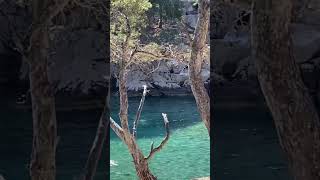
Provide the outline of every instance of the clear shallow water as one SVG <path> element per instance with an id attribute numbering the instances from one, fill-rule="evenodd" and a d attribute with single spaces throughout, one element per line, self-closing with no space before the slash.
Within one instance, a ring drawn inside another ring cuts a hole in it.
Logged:
<path id="1" fill-rule="evenodd" d="M 158 152 L 150 162 L 150 168 L 153 174 L 157 176 L 159 180 L 185 180 L 197 177 L 210 176 L 210 142 L 207 131 L 203 124 L 200 120 L 193 97 L 146 97 L 145 105 L 142 114 L 138 129 L 138 143 L 146 156 L 149 151 L 151 142 L 154 141 L 156 145 L 160 143 L 164 136 L 165 132 L 163 125 L 163 121 L 161 113 L 167 113 L 170 122 L 171 136 L 168 142 L 162 151 Z M 110 142 L 110 158 L 115 161 L 119 165 L 110 167 L 110 175 L 112 180 L 133 180 L 137 179 L 131 157 L 124 143 L 112 132 Z M 131 126 L 137 108 L 139 104 L 140 98 L 131 98 L 129 101 L 130 121 Z M 118 100 L 114 97 L 111 101 L 114 106 L 113 109 L 112 117 L 117 118 Z"/>

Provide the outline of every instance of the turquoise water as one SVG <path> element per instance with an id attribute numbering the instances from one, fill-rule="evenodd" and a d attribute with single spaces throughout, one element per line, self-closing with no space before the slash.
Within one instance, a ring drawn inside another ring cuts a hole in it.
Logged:
<path id="1" fill-rule="evenodd" d="M 193 97 L 146 97 L 145 104 L 138 129 L 138 143 L 146 156 L 153 140 L 155 145 L 160 143 L 164 136 L 165 132 L 161 113 L 167 113 L 170 122 L 171 136 L 168 142 L 162 151 L 158 152 L 150 162 L 150 168 L 153 173 L 160 180 L 185 180 L 197 177 L 210 176 L 210 140 L 206 128 L 200 120 Z M 124 143 L 112 132 L 110 142 L 110 159 L 115 161 L 119 165 L 110 167 L 110 176 L 112 180 L 133 180 L 137 179 L 131 157 Z M 139 98 L 130 98 L 129 101 L 130 125 L 131 124 L 140 100 Z M 112 117 L 117 118 L 118 104 L 118 100 L 114 97 L 111 101 L 113 108 Z"/>

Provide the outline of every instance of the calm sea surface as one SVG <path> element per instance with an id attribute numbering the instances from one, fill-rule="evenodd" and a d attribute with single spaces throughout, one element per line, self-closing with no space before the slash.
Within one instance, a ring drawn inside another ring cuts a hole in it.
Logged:
<path id="1" fill-rule="evenodd" d="M 167 113 L 170 122 L 171 136 L 169 141 L 163 150 L 156 154 L 150 163 L 150 170 L 161 180 L 186 180 L 196 177 L 208 176 L 210 172 L 210 153 L 209 140 L 206 129 L 200 120 L 193 97 L 147 97 L 138 129 L 138 144 L 147 155 L 152 140 L 157 145 L 165 135 L 161 113 Z M 215 168 L 215 177 L 219 180 L 289 180 L 287 169 L 276 135 L 271 117 L 265 109 L 245 109 L 223 110 L 217 109 L 214 115 L 215 162 L 212 164 Z M 86 160 L 91 144 L 93 140 L 101 111 L 75 111 L 73 112 L 61 112 L 57 114 L 59 128 L 58 133 L 60 137 L 57 152 L 57 180 L 72 180 L 80 174 Z M 0 173 L 8 180 L 28 180 L 28 167 L 32 142 L 32 122 L 31 113 L 27 111 L 16 110 L 7 108 L 6 103 L 0 103 Z M 136 176 L 131 158 L 126 147 L 113 132 L 111 132 L 110 147 L 110 158 L 118 165 L 110 167 L 110 175 L 112 180 L 135 180 Z M 96 180 L 105 180 L 109 174 L 105 172 L 109 164 L 104 151 L 97 174 Z M 129 102 L 130 120 L 131 125 L 140 100 L 139 98 L 130 98 Z M 117 98 L 111 98 L 112 117 L 117 119 L 118 107 L 118 102 Z"/>

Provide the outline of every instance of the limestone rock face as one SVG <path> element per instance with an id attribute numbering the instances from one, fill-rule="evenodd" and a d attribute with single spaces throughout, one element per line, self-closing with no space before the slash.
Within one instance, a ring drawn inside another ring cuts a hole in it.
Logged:
<path id="1" fill-rule="evenodd" d="M 170 89 L 189 88 L 188 78 L 189 80 L 188 71 L 188 66 L 183 62 L 178 61 L 174 60 L 160 60 L 158 61 L 154 61 L 146 63 L 139 65 L 133 64 L 130 68 L 128 75 L 128 80 L 127 84 L 128 90 L 137 91 L 143 89 L 142 85 L 146 85 L 150 88 L 163 89 Z M 210 68 L 208 64 L 202 69 L 203 80 L 206 81 L 209 79 L 210 73 Z M 113 74 L 114 78 L 116 78 L 114 74 L 118 74 L 117 70 L 113 70 Z M 112 67 L 116 67 L 116 65 L 112 65 Z"/>

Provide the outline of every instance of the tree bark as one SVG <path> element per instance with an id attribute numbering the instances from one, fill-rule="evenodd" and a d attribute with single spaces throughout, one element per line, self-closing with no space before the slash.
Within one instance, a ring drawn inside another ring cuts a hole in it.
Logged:
<path id="1" fill-rule="evenodd" d="M 55 110 L 55 104 L 54 93 L 50 85 L 47 70 L 48 54 L 49 42 L 48 21 L 41 26 L 36 28 L 32 32 L 29 58 L 30 74 L 30 85 L 32 105 L 33 123 L 33 143 L 30 170 L 30 175 L 32 180 L 55 180 L 56 167 L 55 162 L 55 157 L 57 141 L 57 126 Z M 40 14 L 48 5 L 48 0 L 38 1 L 34 0 L 32 4 L 33 10 L 33 20 L 34 24 L 38 24 L 40 21 Z"/>
<path id="2" fill-rule="evenodd" d="M 292 1 L 284 0 L 257 0 L 253 3 L 252 28 L 252 36 L 253 56 L 256 61 L 256 65 L 259 81 L 265 98 L 273 117 L 281 145 L 287 156 L 290 171 L 293 175 L 295 180 L 320 180 L 320 123 L 318 115 L 306 88 L 303 83 L 299 69 L 293 57 L 290 33 L 290 25 L 292 14 Z"/>
<path id="3" fill-rule="evenodd" d="M 54 92 L 49 81 L 47 68 L 49 44 L 49 24 L 52 18 L 58 14 L 70 0 L 66 0 L 59 2 L 54 2 L 51 0 L 34 0 L 31 2 L 32 10 L 32 28 L 28 56 L 30 85 L 33 121 L 33 142 L 30 166 L 30 175 L 32 180 L 55 180 L 56 168 L 55 159 L 57 140 L 57 126 L 55 110 L 55 103 Z"/>
<path id="4" fill-rule="evenodd" d="M 137 161 L 134 161 L 136 172 L 137 170 L 137 176 L 138 176 L 140 180 L 157 180 L 157 179 L 151 172 L 149 168 L 147 160 L 142 159 L 142 162 L 139 162 L 139 165 Z"/>
<path id="5" fill-rule="evenodd" d="M 210 12 L 210 1 L 206 0 L 199 0 L 199 16 L 195 32 L 195 36 L 192 45 L 191 57 L 189 63 L 189 73 L 191 84 L 191 88 L 194 96 L 202 119 L 208 131 L 210 136 L 210 100 L 202 79 L 201 72 L 203 61 L 203 51 L 206 46 L 207 37 L 208 33 L 209 22 Z"/>
<path id="6" fill-rule="evenodd" d="M 155 180 L 157 179 L 151 172 L 148 166 L 148 163 L 143 154 L 138 146 L 135 138 L 130 133 L 130 131 L 128 125 L 128 99 L 126 83 L 127 83 L 127 71 L 124 67 L 120 72 L 119 77 L 119 81 L 120 103 L 120 113 L 119 113 L 123 135 L 122 139 L 126 144 L 133 159 L 134 165 L 135 165 L 136 173 L 140 180 Z"/>
<path id="7" fill-rule="evenodd" d="M 137 143 L 135 134 L 137 129 L 137 124 L 139 120 L 143 105 L 145 96 L 148 90 L 145 85 L 144 90 L 138 110 L 136 120 L 134 121 L 134 125 L 132 135 L 130 132 L 128 125 L 128 104 L 126 83 L 127 79 L 127 74 L 125 69 L 121 69 L 119 76 L 119 80 L 120 102 L 120 117 L 121 127 L 110 117 L 110 125 L 113 130 L 122 141 L 126 144 L 131 155 L 133 159 L 134 164 L 136 171 L 136 173 L 140 180 L 156 180 L 157 178 L 151 172 L 148 165 L 148 160 L 152 158 L 155 153 L 160 151 L 164 146 L 167 142 L 169 138 L 169 122 L 166 114 L 162 114 L 166 130 L 166 135 L 160 144 L 160 145 L 154 148 L 154 143 L 151 144 L 150 152 L 148 156 L 145 158 Z M 126 129 L 122 127 L 128 128 Z"/>
<path id="8" fill-rule="evenodd" d="M 128 105 L 127 82 L 128 68 L 134 59 L 134 55 L 139 52 L 136 46 L 134 50 L 129 48 L 129 43 L 132 39 L 131 38 L 131 26 L 129 19 L 124 15 L 126 19 L 126 27 L 127 25 L 126 37 L 124 41 L 121 46 L 121 58 L 119 61 L 119 73 L 118 80 L 119 84 L 120 106 L 119 118 L 120 120 L 121 126 L 119 125 L 110 117 L 110 126 L 119 138 L 126 144 L 129 151 L 133 159 L 137 175 L 140 180 L 155 180 L 157 179 L 151 172 L 148 166 L 148 161 L 152 156 L 155 153 L 161 150 L 164 145 L 165 145 L 169 138 L 169 122 L 166 114 L 162 114 L 164 122 L 166 129 L 166 135 L 160 145 L 153 149 L 153 143 L 152 143 L 149 156 L 146 159 L 140 149 L 136 140 L 137 126 L 139 121 L 143 106 L 144 101 L 147 91 L 147 87 L 145 86 L 137 113 L 136 118 L 133 123 L 133 129 L 131 134 L 128 123 Z"/>

